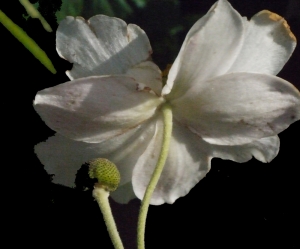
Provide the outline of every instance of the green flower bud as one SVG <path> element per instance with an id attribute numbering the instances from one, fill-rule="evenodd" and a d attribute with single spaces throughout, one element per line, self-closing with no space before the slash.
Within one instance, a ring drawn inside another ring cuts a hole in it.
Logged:
<path id="1" fill-rule="evenodd" d="M 95 178 L 99 181 L 98 182 L 97 186 L 100 186 L 106 190 L 110 192 L 116 190 L 119 184 L 120 180 L 120 174 L 115 164 L 108 160 L 109 159 L 102 158 L 98 158 L 90 161 L 89 162 L 89 177 L 91 178 Z"/>

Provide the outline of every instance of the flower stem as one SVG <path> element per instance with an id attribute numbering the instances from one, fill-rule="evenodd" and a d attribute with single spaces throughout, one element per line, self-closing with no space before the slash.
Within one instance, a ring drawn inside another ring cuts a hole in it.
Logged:
<path id="1" fill-rule="evenodd" d="M 152 176 L 148 185 L 141 205 L 138 222 L 137 241 L 138 249 L 145 249 L 145 233 L 146 219 L 151 197 L 157 184 L 165 164 L 168 154 L 171 137 L 172 131 L 172 110 L 169 104 L 165 104 L 162 108 L 163 115 L 164 121 L 164 126 L 162 146 L 159 158 Z"/>
<path id="2" fill-rule="evenodd" d="M 118 232 L 117 229 L 112 213 L 109 202 L 108 198 L 109 196 L 109 192 L 104 189 L 103 188 L 96 185 L 93 191 L 93 196 L 96 200 L 97 201 L 103 215 L 104 220 L 107 227 L 108 232 L 113 244 L 115 249 L 124 249 L 123 245 Z"/>

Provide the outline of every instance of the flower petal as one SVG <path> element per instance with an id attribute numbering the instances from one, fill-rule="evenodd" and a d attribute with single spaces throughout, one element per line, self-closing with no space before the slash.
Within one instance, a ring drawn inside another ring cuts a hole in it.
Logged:
<path id="1" fill-rule="evenodd" d="M 292 123 L 296 121 L 300 118 L 300 97 L 299 92 L 293 85 L 286 81 L 275 76 L 252 73 L 234 73 L 215 78 L 201 84 L 195 84 L 181 97 L 177 99 L 171 100 L 174 116 L 178 121 L 184 125 L 188 126 L 191 130 L 199 135 L 206 141 L 213 144 L 226 145 L 239 145 L 249 143 L 258 139 L 275 135 L 285 129 Z"/>
<path id="2" fill-rule="evenodd" d="M 162 85 L 162 76 L 161 71 L 157 65 L 150 61 L 146 61 L 139 64 L 128 70 L 126 74 L 127 75 L 135 79 L 136 81 L 145 85 L 145 87 L 151 88 L 159 97 L 161 95 Z"/>
<path id="3" fill-rule="evenodd" d="M 117 18 L 100 15 L 96 15 L 87 21 L 80 17 L 75 18 L 70 16 L 63 20 L 60 24 L 57 31 L 56 38 L 57 50 L 60 56 L 65 59 L 74 64 L 72 70 L 67 72 L 67 74 L 71 80 L 84 77 L 101 75 L 118 74 L 126 73 L 128 69 L 137 64 L 148 59 L 152 52 L 151 46 L 147 36 L 144 31 L 137 26 L 132 24 L 127 25 L 123 20 Z"/>
<path id="4" fill-rule="evenodd" d="M 34 103 L 35 109 L 50 128 L 69 138 L 80 141 L 97 143 L 114 136 L 119 135 L 149 119 L 155 112 L 156 107 L 163 101 L 155 95 L 148 92 L 136 90 L 137 82 L 133 79 L 126 76 L 104 76 L 102 77 L 94 77 L 84 78 L 58 85 L 54 87 L 42 90 L 36 96 Z"/>
<path id="5" fill-rule="evenodd" d="M 182 94 L 186 90 L 191 87 L 191 83 L 196 79 L 200 82 L 207 79 L 224 74 L 229 69 L 236 59 L 242 45 L 244 36 L 244 26 L 243 18 L 232 7 L 227 1 L 220 0 L 214 5 L 212 7 L 206 15 L 196 22 L 187 35 L 182 47 L 169 73 L 168 77 L 167 84 L 163 90 L 163 95 L 167 95 L 172 88 L 172 95 L 173 94 L 178 91 L 178 94 Z M 174 83 L 174 90 L 172 87 Z"/>
<path id="6" fill-rule="evenodd" d="M 115 201 L 122 204 L 126 204 L 131 200 L 137 198 L 133 190 L 132 183 L 131 181 L 127 183 L 118 187 L 116 191 L 111 192 L 110 195 Z"/>
<path id="7" fill-rule="evenodd" d="M 208 155 L 207 147 L 203 146 L 203 141 L 196 135 L 190 132 L 189 130 L 174 123 L 173 134 L 170 145 L 170 148 L 167 160 L 161 176 L 152 196 L 151 204 L 158 205 L 165 203 L 172 203 L 177 199 L 187 194 L 206 174 L 210 168 L 210 158 Z M 157 121 L 155 134 L 144 153 L 140 157 L 134 169 L 132 181 L 134 191 L 137 197 L 141 199 L 143 198 L 146 188 L 150 180 L 158 159 L 162 142 L 163 124 L 162 119 Z"/>
<path id="8" fill-rule="evenodd" d="M 296 39 L 285 20 L 281 16 L 266 10 L 264 10 L 255 15 L 248 23 L 244 42 L 241 50 L 235 62 L 232 66 L 229 72 L 255 72 L 276 75 L 283 67 L 295 49 L 296 43 Z"/>
<path id="9" fill-rule="evenodd" d="M 248 161 L 254 156 L 257 160 L 265 163 L 273 160 L 277 155 L 279 151 L 280 141 L 278 135 L 275 136 L 262 138 L 251 143 L 242 145 L 233 146 L 211 145 L 213 157 L 217 157 L 223 159 L 227 159 L 241 163 Z"/>
<path id="10" fill-rule="evenodd" d="M 50 138 L 45 142 L 40 143 L 35 146 L 35 152 L 49 174 L 54 174 L 53 182 L 68 186 L 74 186 L 75 175 L 78 169 L 80 169 L 81 165 L 90 160 L 96 158 L 106 158 L 115 163 L 121 173 L 120 189 L 118 188 L 113 196 L 116 196 L 116 200 L 123 202 L 128 201 L 133 198 L 132 194 L 132 190 L 127 192 L 132 178 L 132 171 L 139 157 L 143 153 L 154 134 L 155 128 L 155 121 L 150 121 L 145 124 L 137 127 L 119 136 L 113 138 L 101 143 L 88 143 L 72 140 L 64 137 L 58 134 Z M 120 196 L 120 193 L 123 193 L 123 200 Z"/>

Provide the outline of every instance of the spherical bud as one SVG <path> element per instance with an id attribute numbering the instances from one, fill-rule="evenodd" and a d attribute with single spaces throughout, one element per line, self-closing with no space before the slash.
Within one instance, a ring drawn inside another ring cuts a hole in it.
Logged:
<path id="1" fill-rule="evenodd" d="M 90 178 L 95 178 L 98 180 L 97 187 L 101 187 L 110 192 L 116 190 L 119 184 L 120 180 L 120 174 L 115 164 L 108 160 L 109 159 L 102 158 L 98 158 L 90 161 L 89 162 L 89 174 Z"/>

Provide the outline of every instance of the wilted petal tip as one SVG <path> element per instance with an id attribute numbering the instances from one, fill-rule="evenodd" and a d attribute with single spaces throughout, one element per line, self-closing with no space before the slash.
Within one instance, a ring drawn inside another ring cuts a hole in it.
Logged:
<path id="1" fill-rule="evenodd" d="M 290 27 L 285 19 L 281 16 L 275 13 L 268 10 L 264 10 L 257 13 L 256 16 L 260 16 L 267 15 L 267 17 L 271 20 L 275 22 L 278 22 L 279 25 L 283 25 L 282 26 L 284 30 L 288 35 L 294 42 L 297 42 L 297 40 L 295 36 L 292 32 L 290 28 Z"/>

